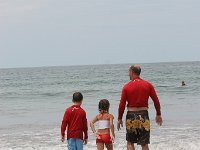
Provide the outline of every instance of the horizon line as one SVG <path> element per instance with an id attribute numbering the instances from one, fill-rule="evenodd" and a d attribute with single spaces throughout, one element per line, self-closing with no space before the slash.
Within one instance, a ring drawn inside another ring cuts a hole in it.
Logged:
<path id="1" fill-rule="evenodd" d="M 41 68 L 56 67 L 73 67 L 74 65 L 74 67 L 78 66 L 76 67 L 81 66 L 93 66 L 108 65 L 113 65 L 128 64 L 150 64 L 165 63 L 178 63 L 193 62 L 200 62 L 199 60 L 196 60 L 192 61 L 168 61 L 152 62 L 143 62 L 127 63 L 104 63 L 100 64 L 102 63 L 98 64 L 84 64 L 80 65 L 82 64 L 62 65 L 54 65 L 38 66 L 27 66 L 11 67 L 4 67 L 0 68 L 1 69 L 21 69 L 36 68 Z"/>

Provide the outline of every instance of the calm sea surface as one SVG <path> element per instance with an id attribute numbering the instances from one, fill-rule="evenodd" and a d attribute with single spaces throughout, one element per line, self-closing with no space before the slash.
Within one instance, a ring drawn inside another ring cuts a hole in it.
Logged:
<path id="1" fill-rule="evenodd" d="M 119 64 L 117 65 L 102 65 L 80 66 L 52 67 L 30 68 L 6 69 L 0 69 L 0 149 L 4 150 L 23 149 L 30 150 L 34 149 L 45 150 L 53 149 L 57 150 L 66 149 L 66 143 L 60 143 L 60 126 L 65 109 L 71 105 L 71 100 L 72 94 L 76 91 L 83 92 L 84 100 L 82 107 L 86 110 L 88 121 L 98 113 L 97 105 L 99 100 L 105 98 L 109 100 L 111 104 L 110 112 L 115 116 L 115 126 L 117 119 L 117 111 L 120 98 L 121 90 L 124 84 L 129 81 L 128 72 L 129 64 Z M 150 150 L 200 150 L 200 69 L 200 62 L 184 62 L 180 63 L 163 63 L 141 64 L 142 70 L 141 78 L 150 81 L 154 86 L 160 99 L 162 115 L 165 123 L 160 127 L 156 125 L 154 120 L 155 116 L 155 110 L 151 99 L 149 99 L 149 109 L 151 121 L 151 139 Z M 125 132 L 125 127 L 120 131 L 116 131 L 116 140 L 114 144 L 114 149 L 126 149 Z M 89 143 L 83 148 L 88 150 L 96 149 L 94 138 L 89 128 Z M 184 79 L 186 86 L 182 87 L 181 83 Z M 140 150 L 140 147 L 135 148 Z"/>

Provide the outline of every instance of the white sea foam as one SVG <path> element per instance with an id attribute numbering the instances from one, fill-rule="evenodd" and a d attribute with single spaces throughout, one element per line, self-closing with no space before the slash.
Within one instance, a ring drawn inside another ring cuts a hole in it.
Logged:
<path id="1" fill-rule="evenodd" d="M 200 143 L 194 143 L 186 142 L 188 143 L 182 142 L 177 142 L 173 144 L 167 143 L 161 143 L 152 145 L 151 143 L 149 146 L 150 150 L 190 150 L 199 150 L 200 144 Z M 4 146 L 0 148 L 0 150 L 61 150 L 66 149 L 66 144 L 64 144 L 62 145 L 40 146 L 41 145 L 36 146 L 32 146 L 16 147 L 12 147 L 12 148 L 8 146 Z M 90 142 L 89 142 L 87 146 L 84 146 L 84 149 L 87 150 L 95 150 L 96 148 L 95 144 Z M 118 150 L 122 150 L 122 149 L 126 150 L 126 146 L 125 144 L 119 145 L 121 144 L 114 144 L 114 149 Z M 135 148 L 136 150 L 140 150 L 141 148 L 140 146 L 136 146 Z"/>
<path id="2" fill-rule="evenodd" d="M 41 150 L 58 150 L 65 149 L 67 145 L 65 140 L 65 143 L 61 143 L 60 138 L 59 132 L 60 128 L 50 128 L 46 129 L 39 125 L 37 130 L 35 127 L 29 127 L 30 131 L 28 131 L 28 128 L 23 126 L 23 127 L 17 129 L 21 132 L 12 132 L 5 133 L 0 136 L 0 150 L 36 150 L 34 149 Z M 159 128 L 152 122 L 151 135 L 151 143 L 149 146 L 150 150 L 189 150 L 187 149 L 195 150 L 199 150 L 200 144 L 200 138 L 197 131 L 200 131 L 200 123 L 192 124 L 184 124 L 176 122 L 177 123 L 168 123 Z M 114 149 L 119 150 L 126 149 L 125 130 L 124 127 L 121 131 L 116 131 L 116 139 L 114 145 Z M 92 135 L 91 130 L 89 130 L 89 140 L 88 144 L 84 146 L 84 150 L 92 150 L 96 149 L 96 145 L 94 137 Z M 136 145 L 136 150 L 142 149 L 137 145 Z"/>

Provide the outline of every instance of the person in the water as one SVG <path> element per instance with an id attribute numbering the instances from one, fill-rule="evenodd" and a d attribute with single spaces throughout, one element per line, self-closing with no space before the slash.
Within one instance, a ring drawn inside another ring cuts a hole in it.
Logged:
<path id="1" fill-rule="evenodd" d="M 184 81 L 182 81 L 182 86 L 185 86 L 186 85 Z"/>

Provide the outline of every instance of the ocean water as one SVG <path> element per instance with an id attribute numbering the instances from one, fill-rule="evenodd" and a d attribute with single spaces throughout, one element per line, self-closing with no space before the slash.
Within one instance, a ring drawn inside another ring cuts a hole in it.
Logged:
<path id="1" fill-rule="evenodd" d="M 120 98 L 121 90 L 124 84 L 129 81 L 128 72 L 129 64 L 117 64 L 115 65 L 104 65 L 53 67 L 29 68 L 7 69 L 0 69 L 0 150 L 31 150 L 35 149 L 40 150 L 57 150 L 66 149 L 66 143 L 60 142 L 60 126 L 65 109 L 72 104 L 71 100 L 72 94 L 76 91 L 83 92 L 84 100 L 82 107 L 86 110 L 88 121 L 98 113 L 97 107 L 99 100 L 105 98 L 109 100 L 111 104 L 110 112 L 115 116 L 115 126 L 117 121 L 117 111 Z M 151 122 L 151 143 L 149 146 L 151 150 L 200 150 L 200 86 L 200 62 L 180 62 L 178 63 L 152 63 L 140 64 L 142 68 L 142 72 L 141 77 L 149 81 L 154 85 L 161 103 L 161 110 L 164 122 L 160 128 L 155 122 L 155 110 L 151 99 L 149 99 L 149 110 Z M 126 149 L 125 132 L 125 127 L 121 130 L 116 132 L 116 139 L 114 145 L 114 149 Z M 89 127 L 89 143 L 83 148 L 89 150 L 96 149 L 95 140 Z M 182 79 L 186 82 L 186 86 L 181 86 Z M 135 150 L 141 149 L 138 145 Z"/>

